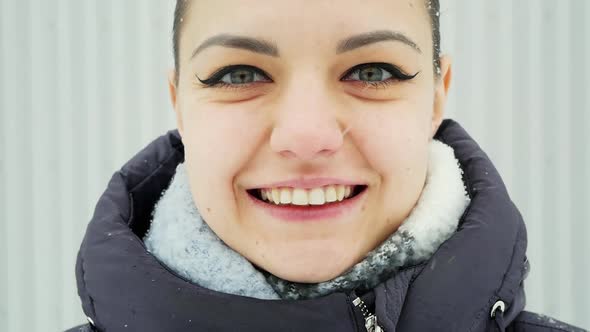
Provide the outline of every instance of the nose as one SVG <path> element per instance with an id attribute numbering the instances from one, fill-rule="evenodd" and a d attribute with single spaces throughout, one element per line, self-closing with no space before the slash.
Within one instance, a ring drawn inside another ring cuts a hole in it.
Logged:
<path id="1" fill-rule="evenodd" d="M 343 144 L 343 131 L 336 115 L 334 103 L 328 102 L 328 93 L 309 93 L 310 87 L 306 90 L 302 88 L 301 93 L 291 93 L 288 99 L 284 101 L 278 109 L 275 124 L 272 130 L 270 141 L 271 149 L 284 157 L 294 158 L 304 161 L 309 161 L 322 156 L 329 156 L 336 152 Z"/>

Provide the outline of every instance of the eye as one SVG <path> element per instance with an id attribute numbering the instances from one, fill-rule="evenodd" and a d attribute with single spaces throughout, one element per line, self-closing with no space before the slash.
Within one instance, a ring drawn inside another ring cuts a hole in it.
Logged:
<path id="1" fill-rule="evenodd" d="M 361 64 L 354 67 L 345 74 L 342 79 L 345 81 L 358 81 L 368 87 L 378 88 L 387 86 L 397 82 L 410 80 L 417 76 L 419 72 L 412 75 L 407 74 L 397 67 L 388 63 L 368 63 L 364 64 Z"/>
<path id="2" fill-rule="evenodd" d="M 268 75 L 258 68 L 248 65 L 230 65 L 232 66 L 227 66 L 220 69 L 213 74 L 208 79 L 202 80 L 197 76 L 196 77 L 201 83 L 207 87 L 232 88 L 230 89 L 239 88 L 243 88 L 259 82 L 261 78 L 263 82 L 272 82 Z"/>
<path id="3" fill-rule="evenodd" d="M 220 69 L 213 74 L 208 79 L 202 80 L 196 75 L 195 76 L 202 85 L 206 87 L 238 89 L 249 87 L 260 82 L 273 82 L 268 74 L 256 67 L 248 65 L 230 65 Z M 417 76 L 419 72 L 413 75 L 406 74 L 396 66 L 388 63 L 366 63 L 355 66 L 351 69 L 341 78 L 345 81 L 359 81 L 365 86 L 374 88 L 385 87 L 396 82 L 410 80 Z"/>

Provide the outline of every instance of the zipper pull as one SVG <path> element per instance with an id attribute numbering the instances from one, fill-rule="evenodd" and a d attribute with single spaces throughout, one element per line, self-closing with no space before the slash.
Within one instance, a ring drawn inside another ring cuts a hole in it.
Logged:
<path id="1" fill-rule="evenodd" d="M 370 313 L 365 304 L 360 297 L 356 296 L 356 297 L 352 302 L 355 306 L 359 308 L 364 317 L 365 321 L 365 327 L 368 332 L 384 332 L 384 330 L 378 325 L 377 320 L 377 315 Z"/>

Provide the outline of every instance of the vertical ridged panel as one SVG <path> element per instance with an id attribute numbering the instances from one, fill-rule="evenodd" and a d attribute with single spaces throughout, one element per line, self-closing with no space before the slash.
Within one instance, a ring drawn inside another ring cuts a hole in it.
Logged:
<path id="1" fill-rule="evenodd" d="M 3 1 L 1 12 L 3 53 L 2 58 L 2 82 L 3 98 L 2 103 L 3 121 L 2 126 L 5 155 L 4 163 L 5 175 L 2 180 L 5 200 L 5 210 L 2 214 L 7 233 L 1 235 L 7 249 L 6 254 L 6 265 L 2 266 L 7 281 L 6 298 L 2 300 L 2 305 L 8 310 L 7 319 L 1 328 L 7 331 L 26 331 L 25 318 L 31 314 L 36 315 L 33 304 L 35 300 L 34 283 L 34 245 L 32 241 L 35 223 L 34 216 L 35 203 L 32 198 L 33 190 L 33 133 L 32 115 L 31 86 L 32 68 L 31 39 L 32 35 L 31 18 L 31 3 L 27 1 Z M 32 322 L 33 331 L 36 325 Z M 52 270 L 46 273 L 56 273 Z"/>
<path id="2" fill-rule="evenodd" d="M 500 171 L 513 199 L 526 220 L 529 238 L 528 256 L 533 268 L 525 284 L 527 291 L 527 309 L 547 314 L 589 328 L 590 297 L 588 256 L 590 249 L 587 239 L 590 235 L 590 196 L 587 189 L 590 185 L 589 167 L 590 109 L 588 98 L 590 70 L 586 60 L 590 55 L 590 30 L 585 19 L 590 13 L 590 2 L 582 0 L 558 1 L 554 0 L 494 1 L 449 0 L 442 3 L 443 37 L 443 49 L 454 56 L 454 80 L 447 113 L 458 120 L 477 140 L 490 156 Z"/>

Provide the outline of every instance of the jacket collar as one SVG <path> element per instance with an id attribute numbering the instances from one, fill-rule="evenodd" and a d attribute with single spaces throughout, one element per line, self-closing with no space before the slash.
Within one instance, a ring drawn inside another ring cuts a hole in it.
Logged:
<path id="1" fill-rule="evenodd" d="M 460 168 L 451 148 L 437 140 L 432 140 L 429 145 L 429 164 L 424 188 L 415 206 L 397 230 L 373 250 L 362 260 L 334 279 L 318 283 L 300 283 L 287 281 L 255 267 L 242 255 L 226 245 L 210 228 L 203 219 L 193 200 L 185 164 L 179 164 L 171 183 L 155 206 L 150 229 L 144 241 L 149 251 L 168 267 L 195 283 L 212 290 L 264 299 L 306 299 L 319 297 L 335 292 L 349 292 L 353 290 L 362 293 L 372 289 L 385 279 L 390 278 L 402 268 L 428 260 L 438 247 L 456 231 L 458 222 L 468 203 Z"/>
<path id="2" fill-rule="evenodd" d="M 328 331 L 355 331 L 357 318 L 352 310 L 349 296 L 344 293 L 335 293 L 317 299 L 297 301 L 283 300 L 262 300 L 216 292 L 194 285 L 161 264 L 147 250 L 141 240 L 149 227 L 150 214 L 163 189 L 169 184 L 177 165 L 184 160 L 183 147 L 177 131 L 171 131 L 151 143 L 114 174 L 106 190 L 97 203 L 94 215 L 87 228 L 78 256 L 76 267 L 78 291 L 84 311 L 100 329 L 157 331 L 166 330 L 221 330 L 264 331 L 287 330 Z M 458 231 L 440 247 L 428 262 L 407 269 L 377 287 L 365 297 L 374 299 L 377 315 L 385 330 L 417 331 L 440 330 L 478 331 L 490 324 L 489 312 L 496 301 L 503 300 L 508 306 L 503 320 L 509 322 L 525 307 L 522 285 L 528 266 L 525 262 L 526 232 L 522 218 L 508 196 L 505 186 L 488 157 L 462 128 L 453 120 L 444 120 L 435 137 L 453 148 L 464 172 L 463 178 L 472 201 L 461 218 Z"/>
<path id="3" fill-rule="evenodd" d="M 491 309 L 497 301 L 503 301 L 508 306 L 504 316 L 505 322 L 510 323 L 524 308 L 525 300 L 522 282 L 527 275 L 529 266 L 526 257 L 527 236 L 524 222 L 518 210 L 510 199 L 503 181 L 488 157 L 471 137 L 455 121 L 445 120 L 437 133 L 436 138 L 453 147 L 464 171 L 464 179 L 471 201 L 461 220 L 458 232 L 441 247 L 413 282 L 408 291 L 398 326 L 401 330 L 416 331 L 426 331 L 439 329 L 444 326 L 443 330 L 464 331 L 478 331 L 491 324 Z"/>

